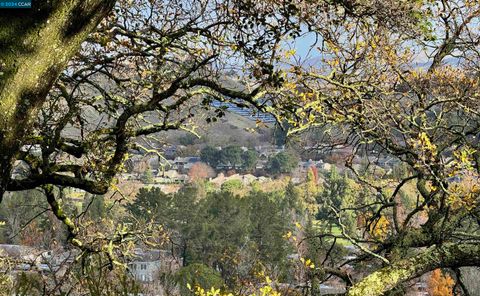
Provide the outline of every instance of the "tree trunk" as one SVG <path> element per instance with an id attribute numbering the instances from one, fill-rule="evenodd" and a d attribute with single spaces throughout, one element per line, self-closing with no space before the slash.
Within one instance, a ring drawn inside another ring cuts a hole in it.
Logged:
<path id="1" fill-rule="evenodd" d="M 114 5 L 115 0 L 34 0 L 32 9 L 0 9 L 0 201 L 10 182 L 12 168 L 17 155 L 23 144 L 24 139 L 48 93 L 58 76 L 65 68 L 68 62 L 77 51 L 90 32 L 94 30 L 102 18 L 107 15 Z"/>
<path id="2" fill-rule="evenodd" d="M 438 247 L 432 247 L 421 253 L 413 257 L 397 261 L 393 263 L 389 266 L 381 269 L 369 275 L 355 285 L 348 291 L 347 295 L 352 296 L 373 296 L 382 295 L 400 284 L 404 282 L 422 275 L 437 268 L 444 268 L 476 265 L 480 264 L 480 245 L 448 243 Z"/>

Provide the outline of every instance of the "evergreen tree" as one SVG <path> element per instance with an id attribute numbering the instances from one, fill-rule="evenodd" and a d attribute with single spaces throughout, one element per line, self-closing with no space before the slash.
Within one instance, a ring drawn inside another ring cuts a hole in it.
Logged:
<path id="1" fill-rule="evenodd" d="M 242 165 L 242 156 L 243 152 L 240 146 L 235 146 L 231 145 L 233 146 L 228 146 L 225 148 L 221 150 L 221 162 L 226 165 L 230 165 L 231 167 L 235 169 Z"/>
<path id="2" fill-rule="evenodd" d="M 291 153 L 283 152 L 281 152 L 269 158 L 267 165 L 267 171 L 273 175 L 277 175 L 286 173 L 290 173 L 296 168 L 298 161 Z"/>
<path id="3" fill-rule="evenodd" d="M 200 155 L 201 160 L 206 163 L 215 168 L 217 167 L 220 161 L 220 151 L 211 146 L 207 146 L 201 150 Z"/>
<path id="4" fill-rule="evenodd" d="M 135 217 L 138 219 L 142 219 L 149 220 L 154 219 L 158 217 L 158 211 L 163 208 L 165 208 L 169 200 L 169 196 L 161 191 L 161 189 L 155 187 L 150 189 L 146 188 L 141 188 L 136 196 L 134 201 L 126 206 L 127 210 Z"/>
<path id="5" fill-rule="evenodd" d="M 142 181 L 147 184 L 152 184 L 154 182 L 154 178 L 152 170 L 148 167 L 144 172 L 143 176 L 142 177 Z"/>
<path id="6" fill-rule="evenodd" d="M 348 230 L 353 231 L 355 227 L 355 219 L 354 214 L 350 211 L 343 211 L 343 209 L 353 206 L 356 201 L 356 197 L 351 186 L 351 182 L 346 174 L 342 175 L 339 174 L 335 167 L 333 167 L 327 176 L 321 193 L 318 196 L 318 202 L 319 206 L 317 215 L 317 219 L 326 222 L 330 225 L 338 225 L 340 218 L 345 226 L 347 226 Z"/>
<path id="7" fill-rule="evenodd" d="M 242 166 L 245 171 L 250 172 L 255 170 L 257 162 L 257 155 L 256 151 L 252 150 L 248 150 L 242 153 Z"/>

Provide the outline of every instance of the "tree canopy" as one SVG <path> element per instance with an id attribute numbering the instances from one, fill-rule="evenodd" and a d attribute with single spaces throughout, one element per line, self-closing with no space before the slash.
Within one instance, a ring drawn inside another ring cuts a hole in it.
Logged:
<path id="1" fill-rule="evenodd" d="M 361 251 L 357 257 L 331 266 L 311 267 L 321 271 L 315 276 L 334 275 L 345 281 L 348 295 L 382 295 L 407 281 L 439 268 L 455 268 L 480 265 L 479 156 L 479 91 L 480 39 L 478 28 L 480 9 L 478 1 L 463 0 L 309 1 L 192 0 L 146 1 L 137 0 L 97 1 L 72 1 L 35 1 L 31 10 L 17 11 L 0 10 L 0 114 L 0 199 L 8 192 L 41 188 L 53 213 L 65 225 L 69 241 L 84 251 L 106 254 L 112 265 L 113 242 L 122 241 L 127 236 L 122 228 L 101 243 L 92 238 L 89 245 L 76 238 L 83 230 L 62 206 L 61 194 L 66 187 L 78 188 L 93 194 L 103 194 L 116 185 L 116 175 L 123 170 L 124 161 L 132 151 L 151 151 L 159 133 L 177 129 L 196 131 L 192 118 L 206 108 L 205 122 L 211 122 L 224 115 L 224 108 L 211 107 L 214 100 L 270 113 L 293 135 L 313 128 L 322 129 L 322 138 L 316 149 L 347 152 L 344 164 L 362 195 L 349 203 L 337 199 L 347 191 L 329 197 L 344 180 L 330 175 L 327 190 L 320 195 L 329 216 L 341 230 L 341 234 L 317 233 L 318 238 L 331 237 L 347 240 Z M 366 155 L 370 164 L 380 166 L 387 157 L 403 165 L 401 174 L 362 170 L 354 165 L 355 156 Z M 373 260 L 378 268 L 362 279 L 354 281 L 339 267 Z M 268 165 L 280 174 L 291 169 L 286 154 L 277 154 Z M 305 57 L 286 48 L 306 36 L 314 39 Z M 344 214 L 362 210 L 358 231 L 345 229 Z M 406 208 L 400 201 L 401 191 L 412 183 L 416 201 Z M 243 160 L 237 149 L 230 148 L 227 154 L 233 167 Z M 156 200 L 144 197 L 145 207 L 155 206 Z M 238 209 L 226 205 L 223 209 L 227 216 Z M 209 217 L 217 218 L 216 213 L 205 211 Z M 232 198 L 227 195 L 218 195 L 219 200 Z M 237 239 L 242 239 L 234 232 L 228 234 Z M 184 216 L 173 221 L 186 221 Z M 13 170 L 21 170 L 20 178 Z M 379 228 L 382 235 L 374 235 Z"/>
<path id="2" fill-rule="evenodd" d="M 267 170 L 272 174 L 277 175 L 285 173 L 289 173 L 293 171 L 296 167 L 298 162 L 297 158 L 290 153 L 286 152 L 281 152 L 277 154 L 272 156 L 268 159 L 267 166 Z"/>
<path id="3" fill-rule="evenodd" d="M 403 282 L 438 268 L 450 268 L 478 264 L 479 248 L 475 242 L 479 231 L 478 216 L 478 160 L 478 67 L 478 32 L 475 28 L 480 16 L 478 3 L 470 1 L 399 1 L 387 11 L 381 12 L 384 6 L 376 1 L 373 6 L 385 19 L 379 19 L 374 15 L 361 18 L 348 16 L 341 22 L 333 17 L 331 25 L 322 24 L 323 46 L 315 48 L 320 54 L 321 64 L 305 69 L 293 63 L 290 72 L 291 89 L 284 96 L 285 103 L 292 104 L 291 122 L 294 126 L 290 133 L 316 126 L 327 130 L 317 148 L 342 149 L 349 152 L 343 163 L 374 197 L 356 201 L 356 205 L 330 205 L 331 210 L 341 217 L 343 213 L 367 209 L 365 229 L 353 236 L 343 233 L 343 237 L 361 247 L 363 255 L 348 262 L 356 262 L 369 258 L 383 262 L 385 266 L 372 273 L 348 290 L 348 295 L 380 295 L 395 288 Z M 365 153 L 371 166 L 381 166 L 383 161 L 388 158 L 407 166 L 406 173 L 393 178 L 378 171 L 362 172 L 354 163 L 354 157 Z M 410 184 L 414 184 L 416 201 L 411 208 L 405 209 L 399 201 L 399 193 Z M 367 233 L 379 223 L 384 224 L 389 223 L 387 235 L 374 238 Z M 357 14 L 370 9 L 358 1 Z M 325 15 L 317 15 L 318 19 L 330 19 Z"/>

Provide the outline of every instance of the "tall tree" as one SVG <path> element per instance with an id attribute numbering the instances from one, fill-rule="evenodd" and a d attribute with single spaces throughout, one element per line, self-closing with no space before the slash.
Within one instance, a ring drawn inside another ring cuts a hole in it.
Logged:
<path id="1" fill-rule="evenodd" d="M 267 168 L 267 170 L 272 174 L 277 175 L 286 173 L 290 173 L 297 167 L 298 161 L 296 157 L 290 153 L 285 152 L 281 152 L 277 154 L 272 156 L 268 159 Z"/>
<path id="2" fill-rule="evenodd" d="M 344 273 L 331 272 L 347 280 L 348 295 L 382 295 L 405 282 L 438 268 L 451 268 L 480 264 L 479 249 L 476 240 L 480 232 L 478 179 L 479 171 L 479 125 L 478 73 L 480 61 L 477 24 L 480 19 L 480 7 L 478 1 L 439 1 L 348 1 L 352 4 L 342 19 L 321 14 L 314 15 L 310 28 L 325 37 L 322 46 L 312 47 L 324 62 L 307 69 L 292 63 L 290 87 L 285 91 L 284 104 L 291 106 L 293 112 L 284 114 L 291 119 L 293 127 L 290 132 L 305 130 L 312 126 L 319 126 L 327 130 L 318 146 L 333 149 L 334 153 L 348 153 L 343 162 L 357 181 L 372 192 L 372 197 L 362 201 L 350 210 L 366 211 L 367 221 L 364 231 L 355 235 L 343 232 L 342 237 L 351 242 L 363 255 L 350 263 L 356 263 L 368 258 L 377 261 L 377 270 L 356 283 L 350 283 Z M 414 208 L 401 215 L 397 195 L 407 183 L 415 184 L 417 199 Z M 405 173 L 396 175 L 402 180 L 393 180 L 377 168 L 388 168 L 387 159 L 406 165 Z M 372 169 L 369 175 L 362 174 L 354 163 L 355 157 L 366 153 Z M 375 238 L 369 237 L 369 230 L 389 218 L 388 235 Z M 414 222 L 424 217 L 423 223 Z M 365 16 L 366 11 L 374 12 Z M 355 17 L 363 14 L 365 18 Z"/>
<path id="3" fill-rule="evenodd" d="M 249 149 L 249 150 L 243 152 L 241 157 L 242 159 L 242 166 L 245 171 L 250 172 L 255 170 L 257 162 L 257 152 L 254 150 Z"/>
<path id="4" fill-rule="evenodd" d="M 234 169 L 242 165 L 242 156 L 243 152 L 240 146 L 236 146 L 232 145 L 228 146 L 221 150 L 220 158 L 222 163 L 226 165 L 230 165 Z"/>
<path id="5" fill-rule="evenodd" d="M 169 202 L 171 198 L 164 193 L 162 191 L 160 188 L 155 187 L 151 189 L 141 188 L 139 192 L 136 196 L 134 201 L 126 206 L 127 209 L 132 215 L 138 219 L 144 219 L 149 220 L 158 218 L 158 211 L 161 211 L 168 207 Z"/>
<path id="6" fill-rule="evenodd" d="M 0 84 L 0 112 L 2 116 L 0 124 L 0 148 L 2 155 L 0 162 L 0 198 L 9 187 L 12 167 L 17 158 L 38 113 L 55 81 L 64 69 L 70 60 L 79 49 L 81 44 L 113 7 L 115 1 L 110 1 L 88 0 L 90 1 L 34 1 L 32 9 L 12 10 L 1 9 L 0 14 L 0 30 L 2 37 L 2 45 L 0 49 L 1 77 Z"/>
<path id="7" fill-rule="evenodd" d="M 219 164 L 220 160 L 220 150 L 213 148 L 215 147 L 207 146 L 201 150 L 200 155 L 202 161 L 208 164 L 214 168 Z"/>
<path id="8" fill-rule="evenodd" d="M 0 32 L 2 41 L 0 51 L 0 112 L 2 116 L 0 124 L 0 199 L 6 191 L 19 191 L 42 187 L 53 212 L 63 222 L 68 225 L 69 239 L 81 245 L 79 241 L 72 239 L 80 232 L 73 220 L 64 213 L 55 187 L 75 187 L 93 194 L 104 194 L 115 184 L 115 176 L 123 170 L 123 162 L 133 150 L 143 152 L 153 146 L 151 134 L 174 129 L 194 130 L 192 117 L 205 108 L 211 113 L 207 121 L 223 116 L 221 109 L 210 107 L 213 100 L 230 101 L 243 107 L 265 109 L 263 97 L 278 86 L 281 79 L 273 65 L 280 40 L 290 33 L 298 31 L 298 25 L 293 20 L 297 11 L 282 1 L 273 5 L 266 2 L 200 0 L 186 1 L 145 1 L 141 0 L 95 1 L 34 1 L 32 10 L 0 10 Z M 12 178 L 12 171 L 20 166 L 26 167 L 21 176 Z"/>

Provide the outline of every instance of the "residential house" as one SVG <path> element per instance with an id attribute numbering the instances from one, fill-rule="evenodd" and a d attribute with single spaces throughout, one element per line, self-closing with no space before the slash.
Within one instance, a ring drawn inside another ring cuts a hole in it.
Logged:
<path id="1" fill-rule="evenodd" d="M 192 166 L 196 163 L 201 161 L 200 157 L 192 156 L 194 157 L 176 157 L 173 161 L 172 165 L 172 169 L 174 169 L 181 173 L 185 173 L 189 171 Z"/>
<path id="2" fill-rule="evenodd" d="M 315 161 L 311 159 L 307 160 L 309 161 L 299 161 L 298 165 L 298 169 L 302 171 L 307 171 L 309 168 L 314 167 L 318 168 L 322 167 L 323 163 L 323 161 L 321 160 Z"/>
<path id="3" fill-rule="evenodd" d="M 139 248 L 135 250 L 135 257 L 128 265 L 129 270 L 135 279 L 140 282 L 146 283 L 156 281 L 158 278 L 158 276 L 161 272 L 174 271 L 180 268 L 179 262 L 173 257 L 169 251 L 161 250 L 144 250 Z"/>
<path id="4" fill-rule="evenodd" d="M 0 244 L 0 255 L 10 261 L 15 263 L 15 267 L 14 270 L 19 271 L 24 271 L 38 269 L 38 267 L 41 263 L 42 259 L 42 253 L 45 251 L 31 247 L 22 245 L 4 244 Z"/>
<path id="5" fill-rule="evenodd" d="M 263 160 L 267 159 L 271 156 L 285 151 L 285 146 L 280 146 L 270 145 L 268 146 L 255 146 L 254 148 L 257 153 L 260 160 Z"/>
<path id="6" fill-rule="evenodd" d="M 23 245 L 0 244 L 0 255 L 7 259 L 15 264 L 14 272 L 37 271 L 51 273 L 55 273 L 60 276 L 64 274 L 70 265 L 74 260 L 75 256 L 78 255 L 78 251 L 74 250 L 68 250 L 60 249 L 47 251 Z"/>
<path id="7" fill-rule="evenodd" d="M 189 178 L 187 174 L 182 174 L 175 170 L 169 170 L 167 171 L 159 171 L 159 173 L 157 177 L 155 177 L 155 183 L 160 184 L 182 184 L 188 182 Z"/>

